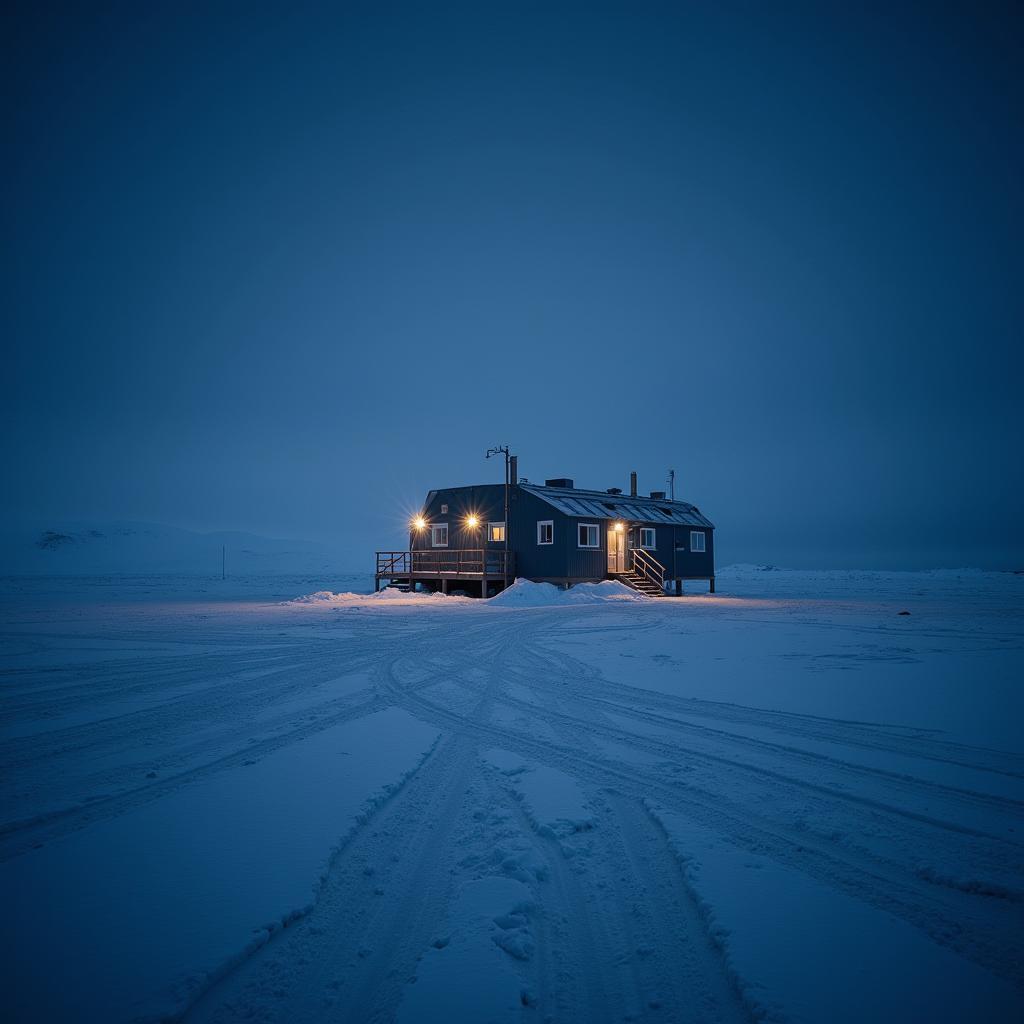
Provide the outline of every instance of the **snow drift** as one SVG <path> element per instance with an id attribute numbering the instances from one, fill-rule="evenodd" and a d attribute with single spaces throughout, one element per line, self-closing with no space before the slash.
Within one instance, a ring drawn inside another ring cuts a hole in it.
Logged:
<path id="1" fill-rule="evenodd" d="M 345 606 L 370 602 L 382 602 L 395 605 L 421 605 L 425 603 L 443 601 L 447 604 L 466 603 L 473 603 L 474 599 L 454 595 L 432 594 L 421 592 L 410 593 L 395 589 L 386 588 L 374 593 L 336 592 L 322 590 L 298 597 L 282 603 L 289 605 Z"/>
<path id="2" fill-rule="evenodd" d="M 493 606 L 531 608 L 555 606 L 603 603 L 611 601 L 647 601 L 651 599 L 618 581 L 605 581 L 598 583 L 581 583 L 565 591 L 549 583 L 536 583 L 523 579 L 517 579 L 514 584 L 487 602 Z"/>

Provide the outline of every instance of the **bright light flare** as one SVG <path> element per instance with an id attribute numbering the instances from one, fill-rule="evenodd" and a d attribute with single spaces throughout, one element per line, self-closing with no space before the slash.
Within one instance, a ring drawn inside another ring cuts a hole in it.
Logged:
<path id="1" fill-rule="evenodd" d="M 622 532 L 624 529 L 624 524 L 620 522 L 616 522 L 614 528 L 616 532 Z"/>
<path id="2" fill-rule="evenodd" d="M 466 519 L 466 523 L 467 527 L 471 528 L 475 528 L 479 525 L 479 520 L 477 516 L 470 514 Z"/>
<path id="3" fill-rule="evenodd" d="M 426 526 L 426 520 L 421 516 L 413 518 L 412 525 L 416 530 L 423 530 Z"/>

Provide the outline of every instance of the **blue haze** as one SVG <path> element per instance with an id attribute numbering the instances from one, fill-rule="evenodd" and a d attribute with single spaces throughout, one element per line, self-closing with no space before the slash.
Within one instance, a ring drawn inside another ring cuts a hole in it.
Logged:
<path id="1" fill-rule="evenodd" d="M 1021 442 L 1024 195 L 1020 6 L 717 5 L 184 5 L 25 6 L 5 16 L 3 254 L 5 369 L 0 386 L 4 527 L 68 520 L 132 519 L 326 540 L 351 552 L 350 565 L 402 540 L 403 521 L 429 487 L 500 479 L 488 445 L 510 442 L 530 480 L 566 474 L 587 487 L 627 486 L 633 468 L 646 492 L 676 468 L 679 494 L 703 508 L 719 526 L 719 559 L 807 566 L 1023 566 Z"/>

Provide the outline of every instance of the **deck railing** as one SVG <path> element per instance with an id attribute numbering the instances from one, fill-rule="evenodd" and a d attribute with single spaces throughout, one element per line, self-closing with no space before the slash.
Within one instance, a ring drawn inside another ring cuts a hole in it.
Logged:
<path id="1" fill-rule="evenodd" d="M 410 552 L 406 551 L 376 551 L 376 574 L 377 578 L 408 575 L 410 570 L 410 562 L 409 558 Z"/>
<path id="2" fill-rule="evenodd" d="M 643 577 L 656 586 L 664 588 L 665 569 L 656 559 L 643 549 L 635 547 L 632 551 L 632 568 L 635 573 Z"/>
<path id="3" fill-rule="evenodd" d="M 389 578 L 415 576 L 466 576 L 503 578 L 510 574 L 514 564 L 514 554 L 501 549 L 474 548 L 470 549 L 432 549 L 405 551 L 376 551 L 376 578 Z"/>

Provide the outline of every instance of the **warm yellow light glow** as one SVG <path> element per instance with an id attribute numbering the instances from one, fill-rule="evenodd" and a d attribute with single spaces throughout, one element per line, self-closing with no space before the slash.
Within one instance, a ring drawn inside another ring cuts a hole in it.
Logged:
<path id="1" fill-rule="evenodd" d="M 615 529 L 618 533 L 623 531 L 624 527 L 623 523 L 619 522 L 618 521 L 615 525 Z"/>
<path id="2" fill-rule="evenodd" d="M 421 530 L 425 528 L 426 524 L 426 520 L 422 517 L 416 517 L 413 521 L 412 526 L 417 530 Z"/>
<path id="3" fill-rule="evenodd" d="M 477 515 L 469 515 L 466 519 L 466 525 L 470 528 L 474 528 L 478 525 L 479 521 Z"/>

